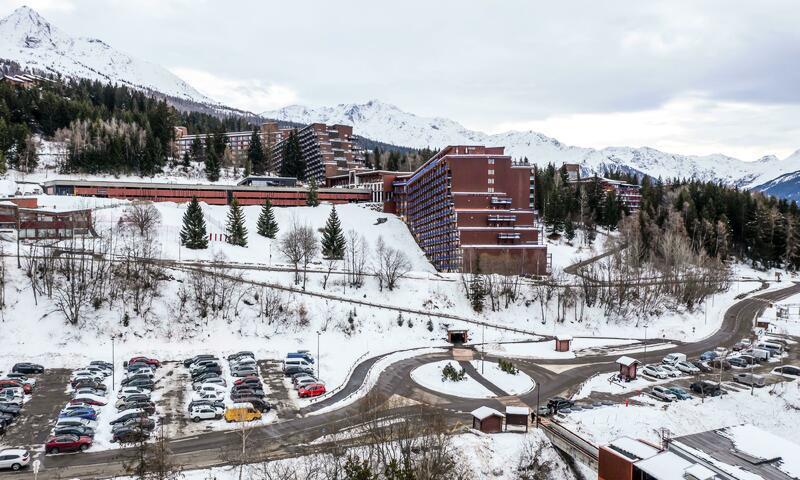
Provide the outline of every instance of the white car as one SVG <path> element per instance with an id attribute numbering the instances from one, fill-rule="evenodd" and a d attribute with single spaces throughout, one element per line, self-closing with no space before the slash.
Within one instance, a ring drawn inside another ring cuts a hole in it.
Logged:
<path id="1" fill-rule="evenodd" d="M 88 404 L 96 406 L 103 406 L 108 403 L 107 399 L 104 397 L 88 393 L 81 393 L 83 394 L 78 394 L 73 397 L 73 400 L 78 401 L 82 401 Z"/>
<path id="2" fill-rule="evenodd" d="M 206 392 L 204 393 L 197 393 L 192 397 L 192 401 L 203 400 L 220 401 L 224 400 L 225 396 L 225 392 Z"/>
<path id="3" fill-rule="evenodd" d="M 96 426 L 96 422 L 91 420 L 77 417 L 64 417 L 57 420 L 55 427 L 68 426 L 83 426 L 93 428 Z"/>
<path id="4" fill-rule="evenodd" d="M 667 365 L 665 364 L 660 366 L 661 369 L 667 372 L 668 375 L 672 377 L 679 377 L 683 375 L 681 371 L 672 365 Z"/>
<path id="5" fill-rule="evenodd" d="M 14 373 L 10 373 L 2 377 L 2 380 L 16 380 L 24 384 L 30 385 L 32 388 L 36 386 L 36 379 L 27 376 L 22 374 Z"/>
<path id="6" fill-rule="evenodd" d="M 132 395 L 143 394 L 149 394 L 152 392 L 148 389 L 139 387 L 122 387 L 118 393 L 117 396 L 118 399 L 123 399 L 128 397 Z"/>
<path id="7" fill-rule="evenodd" d="M 194 390 L 196 391 L 200 389 L 204 385 L 210 384 L 217 385 L 222 387 L 226 387 L 227 383 L 225 379 L 221 377 L 214 377 L 216 378 L 211 378 L 204 380 L 203 384 L 198 384 L 194 385 Z"/>
<path id="8" fill-rule="evenodd" d="M 0 390 L 0 398 L 6 401 L 14 403 L 21 403 L 25 396 L 24 389 L 20 387 L 7 387 Z"/>
<path id="9" fill-rule="evenodd" d="M 142 369 L 126 373 L 125 378 L 134 377 L 132 376 L 141 377 L 146 377 L 150 379 L 154 379 L 155 375 L 154 371 L 150 369 Z"/>
<path id="10" fill-rule="evenodd" d="M 311 384 L 322 383 L 322 382 L 311 377 L 302 377 L 297 380 L 297 381 L 294 386 L 295 390 L 299 390 L 301 388 Z"/>
<path id="11" fill-rule="evenodd" d="M 239 359 L 231 362 L 232 367 L 233 366 L 243 366 L 245 365 L 256 366 L 256 360 L 251 357 L 243 357 Z"/>
<path id="12" fill-rule="evenodd" d="M 218 409 L 211 406 L 204 406 L 196 406 L 192 408 L 189 412 L 189 416 L 194 422 L 198 422 L 202 420 L 214 420 L 222 418 L 222 412 Z"/>
<path id="13" fill-rule="evenodd" d="M 226 387 L 212 383 L 203 383 L 195 389 L 199 394 L 214 393 L 214 394 L 221 393 L 223 397 L 227 390 Z"/>
<path id="14" fill-rule="evenodd" d="M 677 396 L 676 396 L 665 387 L 660 386 L 656 386 L 652 388 L 651 393 L 654 397 L 666 402 L 672 402 L 677 400 Z"/>
<path id="15" fill-rule="evenodd" d="M 724 347 L 718 347 L 714 349 L 714 353 L 716 353 L 717 357 L 721 357 L 724 358 L 728 353 L 728 349 Z"/>
<path id="16" fill-rule="evenodd" d="M 646 375 L 660 379 L 664 379 L 668 378 L 669 374 L 667 372 L 656 366 L 651 365 L 647 365 L 642 369 L 642 373 Z"/>
<path id="17" fill-rule="evenodd" d="M 10 469 L 14 471 L 17 471 L 29 465 L 31 457 L 28 451 L 23 449 L 8 449 L 4 450 L 0 450 L 0 469 Z"/>
<path id="18" fill-rule="evenodd" d="M 688 362 L 677 362 L 674 366 L 680 371 L 686 374 L 693 375 L 700 373 L 700 369 Z"/>

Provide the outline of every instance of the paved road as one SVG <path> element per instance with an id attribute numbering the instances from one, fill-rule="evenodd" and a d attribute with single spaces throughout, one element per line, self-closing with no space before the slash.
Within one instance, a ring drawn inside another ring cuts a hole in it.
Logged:
<path id="1" fill-rule="evenodd" d="M 425 389 L 410 380 L 410 372 L 418 366 L 434 361 L 453 358 L 453 351 L 418 356 L 397 362 L 382 372 L 373 390 L 377 395 L 394 400 L 381 415 L 407 418 L 419 413 L 420 408 L 434 412 L 451 424 L 469 424 L 468 412 L 480 405 L 488 405 L 501 410 L 506 405 L 525 404 L 534 408 L 538 401 L 574 388 L 593 374 L 616 370 L 614 361 L 619 355 L 599 355 L 566 360 L 542 360 L 516 359 L 514 364 L 537 381 L 536 389 L 518 397 L 508 396 L 479 400 L 454 397 Z M 350 404 L 322 415 L 308 415 L 252 429 L 247 441 L 248 449 L 252 454 L 251 460 L 284 458 L 314 451 L 308 444 L 317 439 L 357 425 L 364 412 L 366 400 L 360 399 Z M 754 319 L 769 303 L 800 293 L 800 283 L 790 287 L 741 300 L 728 309 L 720 329 L 708 339 L 665 350 L 659 350 L 659 355 L 678 351 L 694 356 L 718 346 L 730 346 L 750 332 Z M 232 451 L 241 450 L 241 434 L 237 431 L 217 431 L 169 441 L 174 461 L 187 467 L 199 468 L 230 463 Z M 131 451 L 124 449 L 45 457 L 39 477 L 43 479 L 71 477 L 90 478 L 104 478 L 123 474 L 122 462 Z M 300 413 L 307 414 L 340 401 L 355 392 L 363 383 L 370 368 L 379 357 L 366 360 L 355 368 L 345 387 L 329 398 L 305 409 Z M 32 477 L 29 471 L 14 475 L 17 478 Z M 497 360 L 492 356 L 486 356 L 490 360 Z M 0 474 L 1 479 L 9 474 Z"/>

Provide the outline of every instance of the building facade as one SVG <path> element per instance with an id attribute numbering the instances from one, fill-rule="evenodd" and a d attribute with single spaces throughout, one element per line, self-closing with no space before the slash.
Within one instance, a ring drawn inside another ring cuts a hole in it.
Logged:
<path id="1" fill-rule="evenodd" d="M 230 154 L 236 158 L 241 159 L 245 158 L 250 146 L 252 135 L 252 131 L 241 131 L 237 132 L 226 132 L 225 135 L 227 142 L 227 149 Z M 189 135 L 186 127 L 180 126 L 175 128 L 175 135 L 173 156 L 177 158 L 181 158 L 187 153 L 191 152 L 192 145 L 197 138 L 204 146 L 207 134 Z M 276 122 L 266 122 L 259 127 L 258 132 L 263 148 L 268 149 L 288 136 L 292 129 L 290 128 L 280 128 Z"/>
<path id="2" fill-rule="evenodd" d="M 346 174 L 350 171 L 365 171 L 363 152 L 355 140 L 352 127 L 344 125 L 328 125 L 320 123 L 314 123 L 296 131 L 305 168 L 304 176 L 306 181 L 313 179 L 320 185 L 324 185 L 327 178 Z M 277 173 L 281 172 L 284 160 L 284 153 L 286 142 L 290 139 L 287 132 L 281 140 L 271 146 L 272 171 Z"/>
<path id="3" fill-rule="evenodd" d="M 56 239 L 66 239 L 84 235 L 93 235 L 92 211 L 88 209 L 83 209 L 63 211 L 39 208 L 34 197 L 32 204 L 29 199 L 12 199 L 0 201 L 0 230 L 18 230 L 19 238 L 23 240 Z"/>
<path id="4" fill-rule="evenodd" d="M 372 202 L 383 204 L 383 211 L 389 213 L 396 213 L 393 200 L 393 190 L 392 185 L 395 179 L 399 176 L 407 175 L 409 172 L 402 172 L 379 170 L 360 171 L 356 170 L 352 170 L 345 174 L 328 177 L 326 180 L 327 186 L 335 188 L 352 188 L 369 189 L 372 193 Z"/>
<path id="5" fill-rule="evenodd" d="M 393 181 L 391 202 L 398 215 L 405 220 L 418 243 L 436 268 L 443 271 L 518 273 L 545 275 L 549 270 L 549 259 L 543 239 L 543 232 L 533 205 L 534 173 L 530 165 L 514 164 L 510 156 L 504 155 L 504 147 L 466 146 L 450 146 L 439 152 L 414 172 L 398 177 Z"/>
<path id="6" fill-rule="evenodd" d="M 627 183 L 598 176 L 590 176 L 582 177 L 580 165 L 576 164 L 566 164 L 565 162 L 564 166 L 567 172 L 569 182 L 576 185 L 585 184 L 589 184 L 598 181 L 602 190 L 607 193 L 613 191 L 618 199 L 631 214 L 639 210 L 641 202 L 641 186 Z"/>

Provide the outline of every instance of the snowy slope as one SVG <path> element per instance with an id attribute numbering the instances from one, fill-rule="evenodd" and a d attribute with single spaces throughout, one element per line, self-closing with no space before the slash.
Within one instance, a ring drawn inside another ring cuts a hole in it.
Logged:
<path id="1" fill-rule="evenodd" d="M 170 96 L 210 105 L 218 105 L 175 75 L 158 65 L 132 57 L 115 49 L 98 39 L 73 37 L 59 30 L 31 8 L 22 6 L 0 21 L 0 58 L 14 61 L 24 67 L 45 71 L 71 78 L 81 78 L 116 83 L 142 90 L 154 91 Z"/>
<path id="2" fill-rule="evenodd" d="M 427 147 L 440 147 L 457 144 L 481 144 L 506 147 L 506 152 L 515 157 L 525 157 L 542 166 L 551 162 L 559 165 L 563 162 L 579 163 L 588 171 L 598 172 L 611 168 L 648 174 L 653 177 L 672 178 L 677 176 L 718 181 L 742 187 L 750 187 L 764 183 L 780 175 L 800 170 L 800 152 L 782 160 L 770 155 L 754 162 L 748 162 L 723 155 L 691 156 L 666 153 L 652 148 L 610 147 L 601 150 L 569 146 L 535 131 L 513 131 L 492 135 L 468 129 L 456 122 L 445 118 L 427 118 L 418 116 L 377 100 L 372 100 L 362 104 L 342 104 L 332 107 L 315 108 L 296 105 L 262 113 L 263 117 L 302 123 L 319 122 L 353 125 L 359 135 L 391 144 L 418 148 Z"/>

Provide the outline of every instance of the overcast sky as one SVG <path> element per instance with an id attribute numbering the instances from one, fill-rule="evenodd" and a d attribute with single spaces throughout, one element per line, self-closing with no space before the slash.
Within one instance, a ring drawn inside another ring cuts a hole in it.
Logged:
<path id="1" fill-rule="evenodd" d="M 328 105 L 379 99 L 419 115 L 449 117 L 471 128 L 494 133 L 510 129 L 534 129 L 570 144 L 595 147 L 615 145 L 650 146 L 675 153 L 702 154 L 720 152 L 751 161 L 767 153 L 785 157 L 800 147 L 800 1 L 591 1 L 536 2 L 531 0 L 473 1 L 468 0 L 340 1 L 83 0 L 0 0 L 5 13 L 25 2 L 68 34 L 96 37 L 129 54 L 164 65 L 207 95 L 230 105 L 258 112 L 291 104 Z"/>

